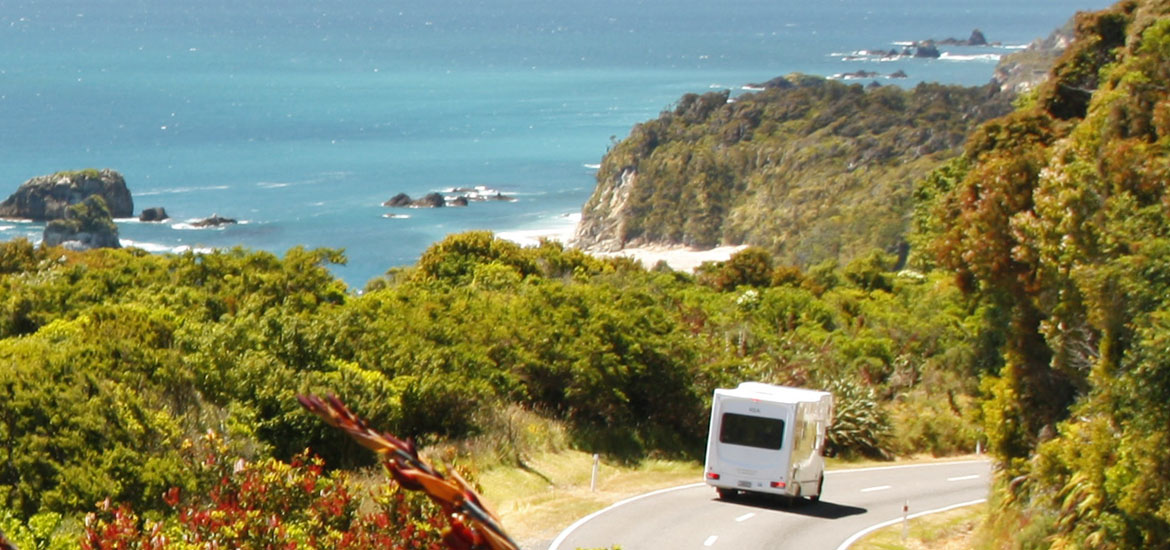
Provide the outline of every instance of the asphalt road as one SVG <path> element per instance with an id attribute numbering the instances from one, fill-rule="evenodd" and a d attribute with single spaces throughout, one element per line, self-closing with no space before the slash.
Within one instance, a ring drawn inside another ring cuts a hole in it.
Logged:
<path id="1" fill-rule="evenodd" d="M 990 463 L 984 460 L 830 471 L 826 474 L 823 497 L 819 503 L 802 502 L 790 503 L 763 497 L 742 497 L 733 501 L 717 501 L 714 489 L 701 483 L 658 491 L 626 500 L 584 518 L 565 530 L 550 545 L 549 550 L 572 550 L 578 548 L 606 548 L 619 544 L 623 550 L 692 549 L 842 550 L 863 533 L 877 525 L 900 522 L 907 506 L 909 517 L 986 500 L 990 484 Z"/>

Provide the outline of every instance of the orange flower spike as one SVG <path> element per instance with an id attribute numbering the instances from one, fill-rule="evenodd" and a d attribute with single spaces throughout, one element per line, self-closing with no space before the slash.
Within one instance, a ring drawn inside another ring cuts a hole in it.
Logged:
<path id="1" fill-rule="evenodd" d="M 462 492 L 458 486 L 435 475 L 420 471 L 410 472 L 418 482 L 423 485 L 425 491 L 434 498 L 441 501 L 452 504 L 458 507 L 459 503 L 464 501 Z"/>
<path id="2" fill-rule="evenodd" d="M 413 473 L 405 472 L 401 469 L 392 461 L 386 461 L 384 464 L 387 471 L 395 481 L 402 487 L 408 490 L 415 491 L 424 491 L 423 485 L 416 480 Z"/>
<path id="3" fill-rule="evenodd" d="M 498 522 L 499 518 L 497 514 L 481 501 L 478 495 L 470 485 L 454 468 L 447 466 L 447 471 L 459 488 L 465 501 L 472 504 L 484 513 L 491 519 Z"/>
<path id="4" fill-rule="evenodd" d="M 493 550 L 518 550 L 518 546 L 505 535 L 498 533 L 491 529 L 482 529 L 480 531 L 489 547 Z"/>

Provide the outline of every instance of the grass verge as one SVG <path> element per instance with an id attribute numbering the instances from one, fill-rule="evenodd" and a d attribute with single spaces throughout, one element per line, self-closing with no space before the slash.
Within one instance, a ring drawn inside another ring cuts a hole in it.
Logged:
<path id="1" fill-rule="evenodd" d="M 558 451 L 539 454 L 527 460 L 524 468 L 498 467 L 479 472 L 476 480 L 483 488 L 482 495 L 490 506 L 494 507 L 510 534 L 525 547 L 552 539 L 579 518 L 623 499 L 657 489 L 701 481 L 702 467 L 700 463 L 648 459 L 635 466 L 616 465 L 600 461 L 595 491 L 590 488 L 593 462 L 592 455 L 578 451 Z"/>
<path id="2" fill-rule="evenodd" d="M 875 531 L 852 545 L 850 550 L 966 550 L 974 547 L 976 532 L 982 524 L 987 513 L 987 504 L 981 504 L 916 518 L 909 521 L 907 536 L 903 539 L 903 526 L 899 524 Z"/>

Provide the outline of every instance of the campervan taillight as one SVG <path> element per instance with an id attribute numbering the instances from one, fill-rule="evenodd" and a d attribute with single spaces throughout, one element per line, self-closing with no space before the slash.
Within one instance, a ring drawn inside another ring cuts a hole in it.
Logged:
<path id="1" fill-rule="evenodd" d="M 719 480 L 720 478 L 720 474 L 713 472 L 708 472 L 706 475 L 707 479 L 715 480 Z"/>
<path id="2" fill-rule="evenodd" d="M 786 483 L 782 481 L 772 481 L 770 484 L 771 487 L 774 488 L 782 489 L 786 487 Z"/>

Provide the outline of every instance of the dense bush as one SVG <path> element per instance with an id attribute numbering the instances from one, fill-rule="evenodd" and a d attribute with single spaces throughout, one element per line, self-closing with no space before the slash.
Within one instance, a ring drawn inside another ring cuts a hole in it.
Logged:
<path id="1" fill-rule="evenodd" d="M 223 434 L 224 459 L 271 469 L 310 448 L 331 467 L 347 469 L 371 464 L 370 454 L 299 409 L 296 393 L 338 393 L 376 425 L 424 444 L 463 438 L 504 441 L 485 432 L 502 428 L 498 412 L 517 406 L 565 423 L 576 446 L 632 460 L 652 452 L 697 457 L 701 452 L 711 391 L 750 379 L 823 387 L 839 379 L 850 379 L 872 402 L 882 431 L 891 427 L 883 408 L 932 372 L 966 368 L 968 343 L 952 327 L 974 323 L 953 289 L 942 279 L 893 277 L 871 262 L 849 272 L 826 266 L 811 272 L 779 267 L 761 249 L 749 249 L 695 277 L 660 268 L 650 271 L 627 259 L 602 260 L 550 243 L 523 249 L 488 234 L 454 235 L 428 251 L 422 264 L 371 284 L 362 296 L 349 292 L 324 266 L 345 259 L 335 251 L 292 249 L 282 257 L 236 249 L 205 254 L 149 255 L 134 249 L 75 252 L 35 248 L 22 241 L 2 244 L 0 363 L 0 498 L 23 533 L 59 517 L 59 530 L 77 532 L 80 515 L 109 498 L 98 519 L 140 537 L 149 520 L 173 526 L 180 511 L 159 498 L 174 486 L 184 495 L 209 494 L 221 481 L 198 476 L 184 460 L 183 441 L 197 441 L 209 430 Z M 886 454 L 894 440 L 882 437 L 838 443 L 842 453 Z M 949 390 L 969 396 L 975 386 L 951 383 Z"/>
<path id="2" fill-rule="evenodd" d="M 1162 548 L 1170 538 L 1170 488 L 1166 447 L 1170 442 L 1170 415 L 1165 333 L 1170 287 L 1170 217 L 1166 162 L 1170 93 L 1162 83 L 1170 73 L 1170 10 L 1163 2 L 1123 1 L 1107 11 L 1077 16 L 1077 41 L 1062 57 L 1033 102 L 1012 116 L 987 124 L 972 136 L 964 159 L 922 186 L 918 226 L 930 234 L 939 264 L 954 272 L 961 287 L 996 319 L 992 341 L 1001 349 L 1003 361 L 984 372 L 980 418 L 1003 471 L 1002 513 L 991 523 L 1022 547 L 1083 548 Z"/>

